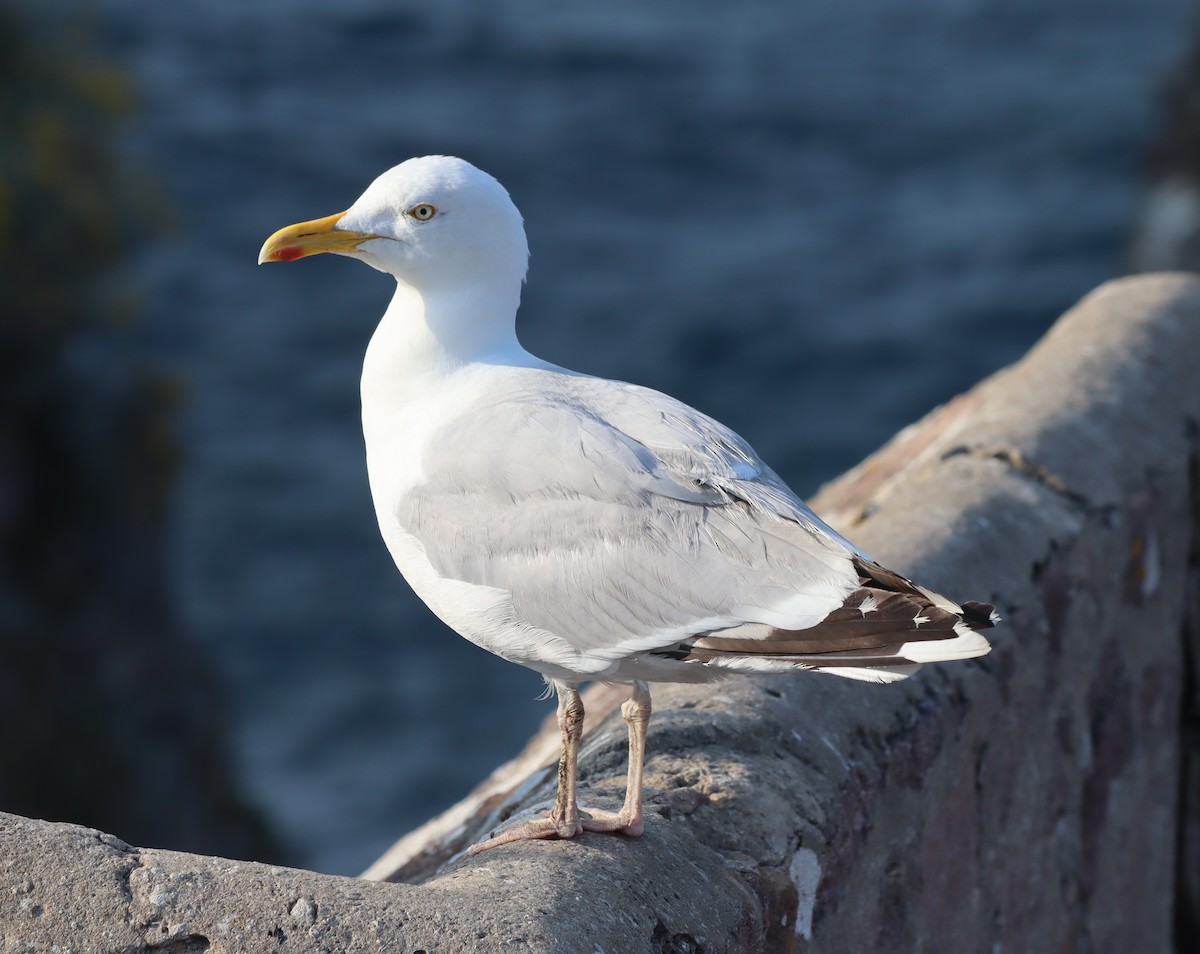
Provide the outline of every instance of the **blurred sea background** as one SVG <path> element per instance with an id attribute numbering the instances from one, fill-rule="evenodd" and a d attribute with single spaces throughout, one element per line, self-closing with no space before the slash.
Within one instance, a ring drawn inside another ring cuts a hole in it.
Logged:
<path id="1" fill-rule="evenodd" d="M 136 103 L 118 157 L 171 212 L 169 229 L 132 245 L 106 281 L 138 301 L 139 329 L 121 345 L 183 385 L 176 423 L 181 453 L 161 550 L 170 612 L 222 683 L 233 774 L 292 862 L 339 874 L 360 871 L 399 836 L 456 799 L 521 745 L 552 704 L 538 701 L 540 678 L 474 648 L 440 625 L 403 584 L 378 536 L 363 463 L 356 391 L 362 351 L 392 291 L 389 278 L 332 255 L 262 270 L 254 264 L 261 241 L 280 226 L 346 209 L 373 177 L 412 154 L 459 154 L 501 179 L 525 215 L 533 256 L 518 329 L 527 348 L 561 365 L 670 392 L 739 430 L 802 496 L 855 463 L 907 423 L 1022 354 L 1078 296 L 1121 271 L 1167 72 L 1182 59 L 1196 7 L 1187 0 L 821 0 L 807 3 L 611 0 L 606 3 L 196 0 L 178 4 L 112 0 L 89 6 L 31 1 L 13 8 L 50 30 L 87 29 L 102 56 L 128 76 Z M 112 363 L 111 347 L 74 347 L 80 373 Z"/>

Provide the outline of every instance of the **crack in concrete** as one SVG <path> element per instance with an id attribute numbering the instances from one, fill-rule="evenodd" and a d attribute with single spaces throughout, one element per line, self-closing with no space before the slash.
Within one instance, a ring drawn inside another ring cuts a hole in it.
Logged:
<path id="1" fill-rule="evenodd" d="M 1063 479 L 1048 468 L 1028 458 L 1019 449 L 1009 446 L 994 448 L 965 445 L 957 445 L 944 452 L 941 456 L 942 461 L 961 456 L 987 460 L 999 460 L 1018 474 L 1049 490 L 1089 516 L 1097 516 L 1107 520 L 1118 508 L 1113 504 L 1095 504 L 1085 494 L 1071 489 Z"/>

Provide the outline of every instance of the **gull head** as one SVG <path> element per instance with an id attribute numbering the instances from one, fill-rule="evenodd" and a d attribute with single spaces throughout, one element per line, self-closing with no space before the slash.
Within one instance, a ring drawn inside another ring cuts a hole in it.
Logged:
<path id="1" fill-rule="evenodd" d="M 518 287 L 527 270 L 528 250 L 522 219 L 505 189 L 497 180 L 460 158 L 428 155 L 408 160 L 380 175 L 347 211 L 283 228 L 269 237 L 260 251 L 259 263 L 291 261 L 325 251 L 357 258 L 422 292 L 479 283 L 515 283 Z"/>

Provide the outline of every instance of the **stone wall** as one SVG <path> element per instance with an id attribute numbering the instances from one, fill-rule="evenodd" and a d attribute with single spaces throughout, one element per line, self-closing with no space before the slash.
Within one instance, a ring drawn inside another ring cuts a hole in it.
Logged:
<path id="1" fill-rule="evenodd" d="M 587 834 L 573 842 L 520 843 L 466 860 L 458 850 L 506 818 L 546 805 L 552 797 L 554 744 L 543 734 L 457 808 L 404 839 L 367 874 L 404 883 L 356 880 L 125 845 L 97 831 L 0 815 L 0 951 L 46 951 L 64 943 L 80 951 L 476 951 L 635 952 L 1158 951 L 1195 949 L 1198 880 L 1196 637 L 1200 280 L 1154 275 L 1105 285 L 1062 319 L 1029 355 L 902 433 L 814 500 L 817 509 L 879 559 L 954 596 L 994 601 L 1004 618 L 989 658 L 932 667 L 896 686 L 871 686 L 819 675 L 735 680 L 709 687 L 657 687 L 649 739 L 647 832 L 641 839 Z M 581 759 L 583 803 L 617 804 L 623 787 L 624 725 L 605 713 L 620 696 L 596 689 Z"/>

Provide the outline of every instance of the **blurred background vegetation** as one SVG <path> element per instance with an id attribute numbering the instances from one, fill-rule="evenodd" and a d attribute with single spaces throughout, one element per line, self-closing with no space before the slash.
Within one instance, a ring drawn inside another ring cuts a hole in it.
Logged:
<path id="1" fill-rule="evenodd" d="M 129 78 L 107 61 L 85 17 L 70 26 L 0 5 L 0 477 L 0 723 L 6 727 L 0 750 L 0 807 L 18 813 L 77 822 L 116 832 L 139 844 L 165 844 L 240 857 L 277 855 L 260 816 L 249 809 L 230 781 L 223 699 L 210 664 L 182 632 L 168 596 L 164 536 L 176 469 L 175 413 L 180 387 L 139 357 L 137 303 L 118 278 L 131 247 L 160 237 L 170 221 L 149 178 L 122 160 L 121 142 L 135 109 Z"/>

